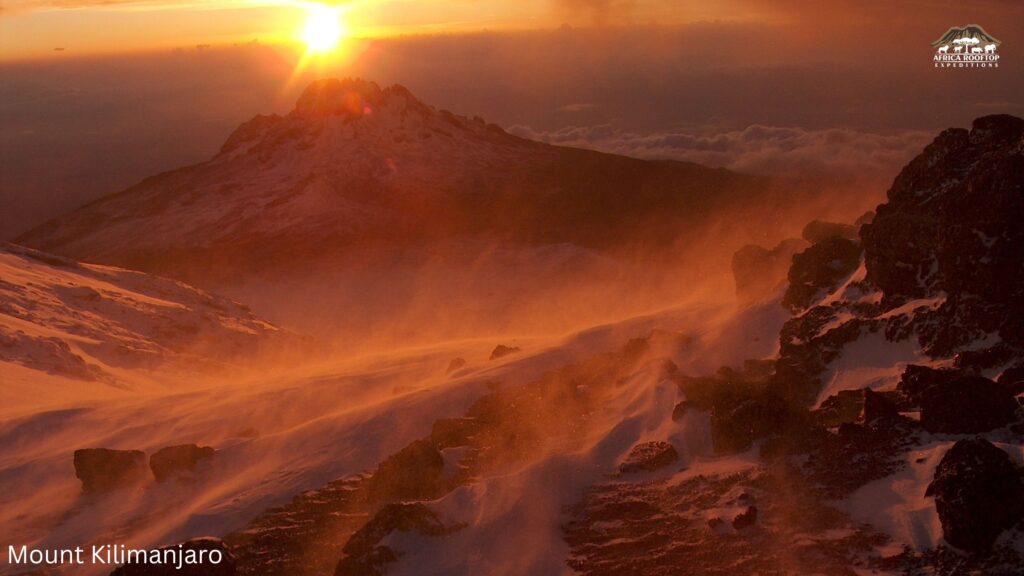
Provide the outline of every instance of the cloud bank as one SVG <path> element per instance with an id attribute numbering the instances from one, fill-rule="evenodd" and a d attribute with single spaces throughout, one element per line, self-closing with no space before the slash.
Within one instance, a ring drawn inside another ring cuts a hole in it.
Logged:
<path id="1" fill-rule="evenodd" d="M 642 133 L 620 130 L 608 124 L 589 126 L 574 126 L 552 131 L 537 130 L 521 125 L 511 127 L 510 132 L 523 137 L 558 145 L 585 148 L 641 158 L 683 160 L 755 174 L 858 179 L 890 179 L 934 137 L 934 132 L 909 130 L 880 133 L 841 128 L 816 129 L 759 125 L 751 125 L 741 130 L 696 133 L 677 131 Z"/>

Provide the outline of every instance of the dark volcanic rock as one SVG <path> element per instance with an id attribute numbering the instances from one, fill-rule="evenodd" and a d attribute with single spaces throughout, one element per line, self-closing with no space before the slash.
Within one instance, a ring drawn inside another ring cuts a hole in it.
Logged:
<path id="1" fill-rule="evenodd" d="M 982 438 L 958 441 L 945 455 L 936 469 L 935 478 L 928 489 L 928 494 L 935 497 L 937 511 L 942 522 L 944 537 L 949 544 L 965 550 L 976 551 L 989 549 L 1001 532 L 1011 527 L 1024 516 L 1024 487 L 1018 472 L 1006 453 Z"/>
<path id="2" fill-rule="evenodd" d="M 520 347 L 511 347 L 503 345 L 497 345 L 492 352 L 490 356 L 490 360 L 495 360 L 511 354 L 516 353 L 520 351 Z"/>
<path id="3" fill-rule="evenodd" d="M 195 558 L 195 562 L 183 565 L 179 570 L 175 564 L 125 564 L 112 572 L 110 576 L 234 576 L 236 572 L 236 560 L 224 542 L 216 538 L 195 538 L 187 541 L 180 545 L 163 547 L 161 551 L 172 550 L 185 556 Z"/>
<path id="4" fill-rule="evenodd" d="M 350 537 L 342 551 L 347 555 L 338 564 L 335 571 L 335 576 L 378 576 L 385 573 L 386 565 L 398 559 L 398 554 L 389 547 L 378 545 L 383 539 L 394 531 L 413 532 L 431 536 L 441 536 L 453 530 L 446 527 L 437 515 L 422 503 L 392 503 L 385 506 L 378 511 L 371 520 Z"/>
<path id="5" fill-rule="evenodd" d="M 675 405 L 673 409 L 672 416 L 673 421 L 678 421 L 682 420 L 685 416 L 690 407 L 689 401 L 684 400 L 679 402 Z"/>
<path id="6" fill-rule="evenodd" d="M 772 295 L 785 283 L 793 255 L 804 249 L 808 244 L 800 239 L 786 239 L 771 250 L 754 244 L 741 247 L 732 257 L 731 265 L 737 296 L 742 300 L 754 300 Z"/>
<path id="7" fill-rule="evenodd" d="M 163 482 L 180 473 L 193 471 L 201 460 L 211 459 L 216 453 L 215 449 L 207 446 L 201 447 L 194 444 L 181 445 L 166 447 L 159 450 L 150 457 L 149 464 L 154 476 L 158 482 Z"/>
<path id="8" fill-rule="evenodd" d="M 758 510 L 756 506 L 748 506 L 745 511 L 736 516 L 733 520 L 732 523 L 733 528 L 737 530 L 742 530 L 752 526 L 756 523 L 758 515 Z"/>
<path id="9" fill-rule="evenodd" d="M 859 265 L 862 246 L 856 241 L 838 237 L 830 237 L 793 256 L 792 265 L 788 274 L 789 286 L 783 298 L 783 304 L 792 310 L 799 311 L 809 307 L 814 299 L 825 291 L 835 289 L 843 279 L 850 275 Z"/>
<path id="10" fill-rule="evenodd" d="M 860 419 L 864 406 L 864 393 L 860 390 L 842 390 L 823 401 L 817 412 L 818 421 L 825 427 L 835 427 L 843 424 L 854 423 Z"/>
<path id="11" fill-rule="evenodd" d="M 76 450 L 74 454 L 74 464 L 77 478 L 81 480 L 84 493 L 100 492 L 139 483 L 146 478 L 147 474 L 145 453 L 141 451 L 130 451 L 97 448 Z"/>
<path id="12" fill-rule="evenodd" d="M 1016 395 L 1024 394 L 1024 365 L 1017 365 L 1002 372 L 996 381 L 1006 388 L 1011 394 Z"/>
<path id="13" fill-rule="evenodd" d="M 366 488 L 371 497 L 379 501 L 432 498 L 443 491 L 443 482 L 444 460 L 436 445 L 428 440 L 418 440 L 389 457 L 380 464 Z"/>
<path id="14" fill-rule="evenodd" d="M 806 425 L 804 414 L 790 405 L 784 399 L 772 394 L 765 394 L 743 400 L 733 406 L 723 405 L 715 408 L 712 413 L 711 424 L 712 439 L 716 453 L 731 453 L 742 452 L 749 449 L 755 440 L 798 431 Z"/>
<path id="15" fill-rule="evenodd" d="M 670 465 L 679 460 L 679 454 L 671 444 L 661 441 L 638 444 L 632 448 L 625 461 L 620 464 L 620 472 L 624 474 L 653 471 Z"/>
<path id="16" fill-rule="evenodd" d="M 446 370 L 446 374 L 450 374 L 466 366 L 466 360 L 460 357 L 451 360 Z"/>
<path id="17" fill-rule="evenodd" d="M 863 420 L 865 424 L 872 426 L 884 425 L 898 420 L 900 416 L 897 406 L 887 397 L 868 388 L 863 389 Z"/>
<path id="18" fill-rule="evenodd" d="M 855 226 L 839 223 L 828 222 L 819 220 L 813 220 L 805 226 L 802 232 L 802 238 L 813 244 L 817 244 L 829 240 L 837 238 L 851 240 L 858 240 L 858 230 Z"/>
<path id="19" fill-rule="evenodd" d="M 967 434 L 980 433 L 1005 426 L 1014 420 L 1018 404 L 1012 394 L 1002 386 L 986 378 L 978 377 L 965 377 L 929 387 L 924 393 L 921 405 L 921 425 L 931 433 Z"/>
<path id="20" fill-rule="evenodd" d="M 433 424 L 430 439 L 439 449 L 464 446 L 468 445 L 473 435 L 481 429 L 482 425 L 480 419 L 468 418 L 448 418 L 436 420 Z"/>
<path id="21" fill-rule="evenodd" d="M 883 303 L 890 307 L 914 299 L 947 295 L 930 320 L 915 330 L 931 355 L 946 356 L 987 333 L 997 332 L 1005 344 L 1019 349 L 1024 343 L 1024 249 L 1024 123 L 1022 119 L 999 114 L 976 119 L 971 130 L 947 129 L 899 174 L 888 193 L 888 203 L 879 206 L 875 219 L 861 228 L 868 280 L 884 292 Z"/>
<path id="22" fill-rule="evenodd" d="M 937 369 L 911 364 L 906 367 L 897 386 L 897 390 L 902 394 L 910 405 L 919 407 L 926 391 L 936 385 L 943 384 L 967 376 L 962 371 L 948 369 Z"/>

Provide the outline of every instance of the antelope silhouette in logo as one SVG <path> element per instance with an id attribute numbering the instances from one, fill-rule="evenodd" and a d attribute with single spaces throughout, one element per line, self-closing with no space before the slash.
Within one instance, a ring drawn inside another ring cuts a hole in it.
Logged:
<path id="1" fill-rule="evenodd" d="M 958 53 L 962 52 L 963 48 L 963 46 L 956 46 L 954 49 L 954 53 Z"/>
<path id="2" fill-rule="evenodd" d="M 938 53 L 948 53 L 949 47 L 951 47 L 947 44 L 942 46 L 937 49 Z"/>

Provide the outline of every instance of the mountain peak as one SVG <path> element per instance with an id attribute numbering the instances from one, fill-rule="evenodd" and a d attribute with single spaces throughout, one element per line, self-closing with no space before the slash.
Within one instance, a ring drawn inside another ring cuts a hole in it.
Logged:
<path id="1" fill-rule="evenodd" d="M 394 100 L 401 100 L 407 108 L 411 107 L 426 111 L 430 110 L 405 87 L 396 85 L 383 89 L 376 83 L 358 78 L 348 78 L 344 79 L 330 78 L 315 81 L 306 88 L 298 99 L 293 113 L 297 115 L 318 117 L 331 116 L 339 116 L 355 118 L 371 113 Z"/>

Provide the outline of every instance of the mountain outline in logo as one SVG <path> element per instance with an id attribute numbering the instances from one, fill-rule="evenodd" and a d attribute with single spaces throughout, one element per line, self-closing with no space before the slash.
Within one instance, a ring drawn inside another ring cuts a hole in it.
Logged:
<path id="1" fill-rule="evenodd" d="M 997 68 L 999 59 L 996 50 L 1003 42 L 985 31 L 983 27 L 977 24 L 970 24 L 962 27 L 955 26 L 951 27 L 941 36 L 930 44 L 936 51 L 933 59 L 937 68 Z"/>

